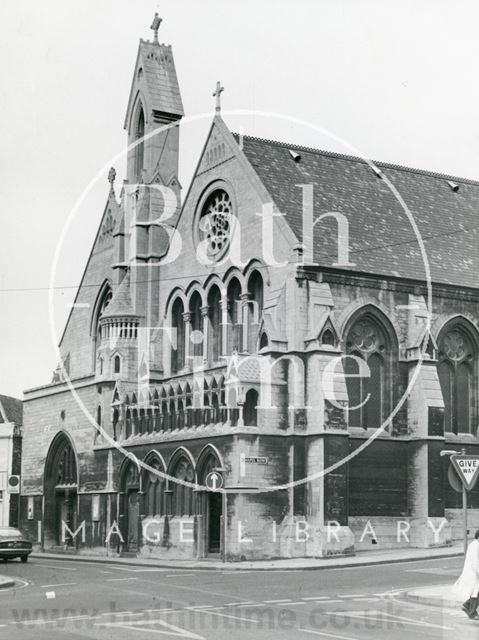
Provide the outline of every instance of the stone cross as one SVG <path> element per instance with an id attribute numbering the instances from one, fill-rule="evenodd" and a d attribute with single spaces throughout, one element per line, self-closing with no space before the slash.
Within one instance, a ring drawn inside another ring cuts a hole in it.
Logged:
<path id="1" fill-rule="evenodd" d="M 162 17 L 161 19 L 158 14 L 156 12 L 152 23 L 150 28 L 153 30 L 154 34 L 154 42 L 158 44 L 158 31 L 162 21 Z"/>
<path id="2" fill-rule="evenodd" d="M 221 94 L 224 90 L 224 87 L 222 87 L 220 81 L 217 81 L 216 86 L 216 88 L 212 95 L 217 98 L 216 99 L 216 106 L 215 111 L 220 113 L 221 109 Z"/>
<path id="3" fill-rule="evenodd" d="M 108 180 L 110 184 L 110 188 L 113 189 L 113 184 L 116 178 L 116 171 L 114 167 L 111 167 L 108 174 Z"/>
<path id="4" fill-rule="evenodd" d="M 112 183 L 115 181 L 116 177 L 116 171 L 114 167 L 111 167 L 108 174 L 108 180 L 111 184 Z"/>

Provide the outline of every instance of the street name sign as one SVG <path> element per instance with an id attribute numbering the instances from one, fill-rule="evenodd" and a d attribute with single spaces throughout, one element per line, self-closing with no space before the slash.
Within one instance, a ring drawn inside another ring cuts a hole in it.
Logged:
<path id="1" fill-rule="evenodd" d="M 207 488 L 213 491 L 217 491 L 221 489 L 223 485 L 223 477 L 219 472 L 213 471 L 207 474 L 205 479 L 205 483 Z"/>
<path id="2" fill-rule="evenodd" d="M 451 455 L 451 461 L 459 476 L 466 490 L 471 491 L 476 483 L 479 472 L 479 455 Z"/>

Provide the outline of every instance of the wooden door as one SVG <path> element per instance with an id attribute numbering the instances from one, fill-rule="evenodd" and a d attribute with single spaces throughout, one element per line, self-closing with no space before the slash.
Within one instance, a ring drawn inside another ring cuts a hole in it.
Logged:
<path id="1" fill-rule="evenodd" d="M 138 530 L 139 508 L 139 494 L 137 490 L 128 491 L 128 538 L 127 543 L 129 551 L 138 551 Z"/>

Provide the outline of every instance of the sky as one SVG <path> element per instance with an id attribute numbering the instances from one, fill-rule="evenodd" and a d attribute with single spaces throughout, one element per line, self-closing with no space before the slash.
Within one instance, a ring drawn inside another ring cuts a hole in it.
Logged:
<path id="1" fill-rule="evenodd" d="M 218 79 L 225 88 L 222 99 L 225 120 L 233 131 L 348 153 L 355 149 L 368 158 L 479 179 L 479 39 L 477 33 L 479 6 L 475 0 L 285 0 L 151 0 L 84 0 L 77 2 L 62 0 L 2 0 L 0 7 L 0 64 L 2 143 L 0 149 L 0 171 L 2 238 L 0 257 L 0 393 L 22 397 L 23 390 L 48 383 L 58 360 L 56 347 L 97 230 L 108 193 L 107 168 L 113 163 L 118 171 L 117 192 L 124 176 L 124 158 L 118 157 L 127 146 L 123 124 L 139 38 L 151 39 L 150 23 L 156 10 L 163 19 L 158 40 L 172 45 L 185 111 L 189 118 L 181 127 L 180 180 L 185 194 L 214 112 L 213 90 Z M 54 305 L 49 305 L 49 283 L 55 285 Z M 240 117 L 228 112 L 242 110 Z"/>

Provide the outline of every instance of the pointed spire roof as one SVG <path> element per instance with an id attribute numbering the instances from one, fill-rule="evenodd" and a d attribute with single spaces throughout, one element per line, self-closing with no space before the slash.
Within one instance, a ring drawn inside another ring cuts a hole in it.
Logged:
<path id="1" fill-rule="evenodd" d="M 130 291 L 130 275 L 127 273 L 114 294 L 111 301 L 106 308 L 100 319 L 102 320 L 107 318 L 128 316 L 133 317 L 137 317 L 137 315 L 134 311 Z"/>
<path id="2" fill-rule="evenodd" d="M 166 45 L 158 42 L 158 30 L 161 19 L 156 15 L 151 28 L 154 32 L 154 42 L 140 39 L 138 53 L 130 93 L 124 127 L 128 131 L 132 112 L 135 107 L 137 96 L 139 92 L 146 100 L 146 106 L 150 114 L 159 114 L 168 115 L 173 119 L 178 119 L 184 116 L 184 111 L 175 67 L 171 45 Z"/>

